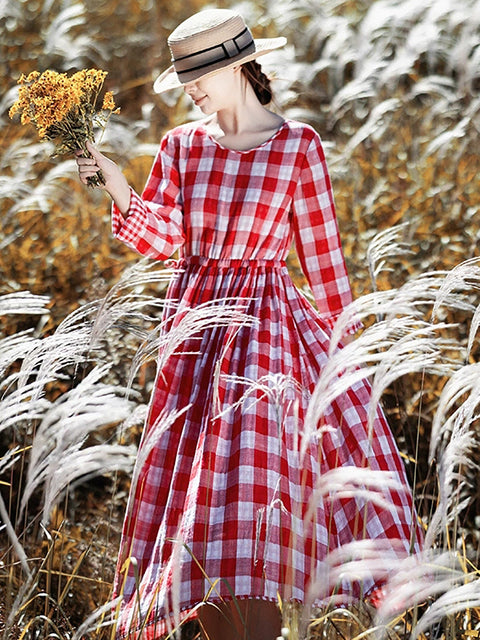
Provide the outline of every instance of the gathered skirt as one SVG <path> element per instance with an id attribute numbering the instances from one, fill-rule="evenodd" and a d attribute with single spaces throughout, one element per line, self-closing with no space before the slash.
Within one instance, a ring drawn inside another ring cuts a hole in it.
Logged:
<path id="1" fill-rule="evenodd" d="M 418 551 L 421 538 L 402 461 L 380 406 L 371 431 L 367 428 L 371 391 L 367 380 L 360 381 L 335 399 L 316 425 L 306 424 L 307 409 L 320 374 L 327 361 L 331 329 L 292 283 L 284 262 L 269 260 L 217 260 L 193 257 L 182 260 L 168 291 L 164 327 L 155 385 L 134 473 L 120 551 L 115 589 L 122 600 L 118 621 L 118 637 L 151 639 L 156 637 L 202 602 L 252 597 L 275 601 L 315 602 L 334 592 L 340 598 L 359 598 L 378 586 L 378 576 L 362 575 L 360 580 L 325 575 L 327 557 L 345 545 L 367 539 L 390 544 L 395 557 Z M 389 471 L 397 487 L 384 486 L 382 501 L 369 500 L 368 492 L 337 496 L 318 489 L 325 474 L 341 467 Z"/>

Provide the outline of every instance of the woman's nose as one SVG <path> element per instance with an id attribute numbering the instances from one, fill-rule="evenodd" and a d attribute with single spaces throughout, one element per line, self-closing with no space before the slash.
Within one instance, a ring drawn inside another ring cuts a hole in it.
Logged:
<path id="1" fill-rule="evenodd" d="M 183 87 L 186 94 L 191 95 L 196 91 L 196 83 L 194 82 L 190 82 L 183 85 L 185 86 Z"/>

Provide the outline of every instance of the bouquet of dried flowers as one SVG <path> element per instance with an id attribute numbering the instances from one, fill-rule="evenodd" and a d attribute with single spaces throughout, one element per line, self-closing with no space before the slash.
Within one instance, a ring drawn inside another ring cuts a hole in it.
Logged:
<path id="1" fill-rule="evenodd" d="M 10 118 L 20 111 L 22 124 L 32 123 L 37 129 L 39 138 L 54 141 L 56 154 L 63 154 L 81 149 L 86 157 L 90 156 L 86 146 L 87 140 L 94 143 L 94 126 L 104 129 L 112 113 L 118 113 L 111 90 L 105 93 L 101 107 L 96 106 L 107 72 L 95 69 L 80 70 L 70 76 L 50 70 L 41 73 L 34 71 L 27 76 L 22 75 L 18 81 L 20 85 L 18 98 L 9 111 Z M 99 171 L 88 183 L 92 186 L 104 184 L 103 177 Z"/>

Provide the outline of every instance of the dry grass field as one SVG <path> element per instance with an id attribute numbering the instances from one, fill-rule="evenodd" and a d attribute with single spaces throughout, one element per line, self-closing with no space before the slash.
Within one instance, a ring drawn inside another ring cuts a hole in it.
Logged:
<path id="1" fill-rule="evenodd" d="M 480 324 L 480 165 L 478 146 L 480 123 L 480 2 L 472 0 L 243 0 L 238 6 L 258 36 L 285 34 L 290 45 L 270 56 L 267 68 L 275 69 L 276 109 L 313 125 L 323 138 L 334 186 L 340 228 L 355 298 L 353 309 L 364 321 L 364 330 L 332 366 L 347 384 L 354 365 L 370 372 L 375 393 L 382 401 L 403 455 L 427 538 L 421 565 L 399 564 L 390 585 L 390 595 L 378 613 L 364 607 L 315 611 L 304 625 L 295 609 L 284 608 L 285 637 L 452 640 L 480 637 L 479 525 L 480 485 L 478 472 L 480 381 L 478 329 Z M 109 202 L 102 192 L 81 186 L 72 157 L 51 157 L 52 147 L 37 140 L 34 130 L 8 118 L 20 75 L 48 68 L 63 72 L 93 67 L 109 71 L 104 86 L 113 92 L 121 113 L 112 117 L 98 145 L 122 165 L 132 186 L 141 191 L 160 137 L 169 127 L 196 116 L 183 95 L 161 98 L 153 93 L 152 80 L 168 63 L 165 38 L 176 24 L 206 4 L 201 0 L 154 2 L 147 0 L 15 0 L 0 3 L 0 58 L 2 62 L 0 116 L 0 635 L 4 640 L 110 638 L 113 630 L 107 607 L 121 525 L 132 468 L 153 377 L 162 299 L 169 277 L 168 267 L 142 260 L 110 237 Z M 355 572 L 379 560 L 380 550 L 352 549 L 348 558 L 331 558 L 331 568 Z M 288 263 L 297 286 L 305 283 L 293 252 Z M 319 382 L 319 388 L 330 389 L 329 371 Z"/>

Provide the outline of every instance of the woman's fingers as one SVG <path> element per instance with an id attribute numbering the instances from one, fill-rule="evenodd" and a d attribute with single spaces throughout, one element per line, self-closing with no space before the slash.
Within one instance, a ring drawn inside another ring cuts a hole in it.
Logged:
<path id="1" fill-rule="evenodd" d="M 88 184 L 88 179 L 96 175 L 102 168 L 103 161 L 109 162 L 108 159 L 99 152 L 94 145 L 87 141 L 86 145 L 88 153 L 93 157 L 86 157 L 83 150 L 80 149 L 75 152 L 75 158 L 77 163 L 79 176 L 81 180 L 84 184 Z"/>
<path id="2" fill-rule="evenodd" d="M 87 150 L 92 157 L 99 166 L 103 165 L 102 164 L 102 163 L 109 162 L 108 158 L 101 153 L 90 141 L 86 141 L 86 146 Z"/>
<path id="3" fill-rule="evenodd" d="M 78 169 L 79 177 L 83 183 L 87 183 L 88 178 L 92 177 L 98 172 L 100 168 L 94 158 L 87 158 L 76 154 L 76 160 Z"/>
<path id="4" fill-rule="evenodd" d="M 98 150 L 92 143 L 87 142 L 86 146 L 88 153 L 93 157 L 84 157 L 82 149 L 75 153 L 79 176 L 82 183 L 89 184 L 89 178 L 92 178 L 100 170 L 103 176 L 104 184 L 100 187 L 108 192 L 115 201 L 122 212 L 127 211 L 130 200 L 130 188 L 126 179 L 117 164 L 101 153 Z"/>
<path id="5" fill-rule="evenodd" d="M 86 147 L 88 151 L 94 158 L 97 157 L 105 157 L 99 151 L 95 145 L 88 140 L 86 142 Z"/>

